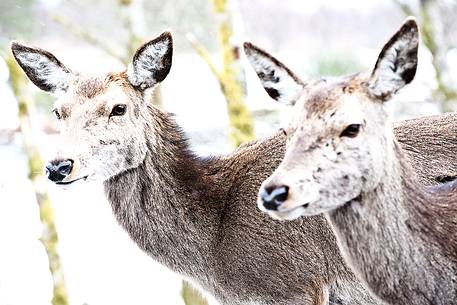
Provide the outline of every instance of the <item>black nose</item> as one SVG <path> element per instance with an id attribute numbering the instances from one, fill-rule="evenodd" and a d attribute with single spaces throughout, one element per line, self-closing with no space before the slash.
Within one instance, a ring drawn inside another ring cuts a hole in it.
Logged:
<path id="1" fill-rule="evenodd" d="M 263 188 L 263 189 L 260 194 L 260 197 L 262 201 L 263 205 L 267 210 L 271 210 L 276 211 L 280 205 L 286 201 L 287 200 L 289 187 L 284 185 L 282 186 L 275 186 Z"/>
<path id="2" fill-rule="evenodd" d="M 73 160 L 69 159 L 65 160 L 56 160 L 49 162 L 46 166 L 46 174 L 49 180 L 53 181 L 54 182 L 60 182 L 70 174 L 72 170 L 73 166 Z"/>

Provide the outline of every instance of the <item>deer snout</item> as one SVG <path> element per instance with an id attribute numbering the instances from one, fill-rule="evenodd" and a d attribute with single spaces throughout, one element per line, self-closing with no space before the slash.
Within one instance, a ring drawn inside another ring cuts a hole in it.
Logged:
<path id="1" fill-rule="evenodd" d="M 270 186 L 266 186 L 261 188 L 259 195 L 262 203 L 265 209 L 272 211 L 277 211 L 279 206 L 283 204 L 287 199 L 289 192 L 289 187 L 284 185 L 276 186 L 275 184 Z"/>
<path id="2" fill-rule="evenodd" d="M 45 166 L 46 172 L 48 179 L 54 182 L 62 182 L 65 178 L 69 176 L 73 168 L 74 161 L 70 159 L 65 159 L 67 160 L 54 160 L 50 162 Z"/>

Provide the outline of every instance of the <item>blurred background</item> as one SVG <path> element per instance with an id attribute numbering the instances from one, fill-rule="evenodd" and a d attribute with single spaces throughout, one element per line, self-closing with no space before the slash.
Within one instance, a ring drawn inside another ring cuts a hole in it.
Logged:
<path id="1" fill-rule="evenodd" d="M 69 191 L 57 189 L 42 178 L 43 161 L 53 152 L 57 129 L 51 111 L 54 98 L 38 90 L 29 82 L 13 60 L 9 50 L 9 42 L 14 39 L 49 50 L 73 70 L 84 72 L 122 70 L 129 61 L 137 47 L 168 29 L 173 32 L 175 45 L 172 71 L 151 98 L 151 102 L 173 113 L 188 135 L 195 151 L 202 155 L 227 153 L 243 142 L 273 133 L 287 115 L 263 90 L 256 76 L 243 56 L 241 46 L 243 41 L 251 41 L 276 56 L 302 77 L 336 76 L 361 71 L 370 71 L 383 45 L 398 28 L 407 14 L 416 16 L 421 26 L 422 36 L 418 71 L 415 81 L 389 104 L 397 120 L 455 110 L 457 103 L 457 2 L 453 0 L 348 0 L 342 1 L 294 0 L 113 0 L 1 0 L 0 6 L 0 305 L 33 304 L 41 305 L 158 304 L 217 304 L 213 299 L 200 297 L 189 284 L 142 253 L 117 224 L 99 184 L 84 185 Z"/>

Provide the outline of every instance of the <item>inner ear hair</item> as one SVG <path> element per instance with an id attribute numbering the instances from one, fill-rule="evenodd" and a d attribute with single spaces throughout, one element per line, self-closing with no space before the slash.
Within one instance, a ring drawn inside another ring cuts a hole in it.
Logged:
<path id="1" fill-rule="evenodd" d="M 405 20 L 402 26 L 386 44 L 383 48 L 378 58 L 369 80 L 368 85 L 370 92 L 375 96 L 383 100 L 387 100 L 405 85 L 410 83 L 414 78 L 417 68 L 417 59 L 419 39 L 419 29 L 414 17 L 410 17 Z"/>
<path id="2" fill-rule="evenodd" d="M 131 64 L 129 66 L 127 72 L 129 82 L 134 86 L 142 90 L 144 90 L 152 87 L 156 84 L 164 80 L 170 71 L 172 65 L 173 45 L 172 36 L 170 32 L 165 32 L 156 38 L 144 44 L 136 51 Z"/>
<path id="3" fill-rule="evenodd" d="M 263 87 L 270 97 L 280 102 L 287 104 L 294 104 L 301 94 L 305 86 L 304 82 L 297 76 L 285 65 L 277 59 L 265 51 L 249 42 L 244 42 L 244 51 L 251 65 L 254 69 L 261 82 Z"/>
<path id="4" fill-rule="evenodd" d="M 66 91 L 68 87 L 68 80 L 71 70 L 61 63 L 54 55 L 47 51 L 39 48 L 31 47 L 22 44 L 16 41 L 11 41 L 11 49 L 14 57 L 27 76 L 36 86 L 45 91 L 53 93 L 60 91 Z"/>

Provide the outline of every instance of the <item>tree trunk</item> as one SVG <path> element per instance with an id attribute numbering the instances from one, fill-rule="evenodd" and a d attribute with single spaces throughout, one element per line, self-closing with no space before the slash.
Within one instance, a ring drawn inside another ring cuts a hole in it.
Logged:
<path id="1" fill-rule="evenodd" d="M 437 87 L 433 94 L 434 100 L 441 103 L 441 108 L 443 112 L 452 111 L 456 111 L 457 92 L 456 87 L 449 75 L 449 69 L 446 58 L 449 50 L 455 47 L 457 42 L 456 38 L 449 35 L 448 32 L 453 33 L 457 26 L 455 15 L 457 12 L 457 4 L 442 2 L 434 0 L 421 0 L 417 3 L 417 7 L 407 0 L 395 0 L 406 15 L 416 15 L 420 25 L 422 40 L 424 44 L 429 50 L 433 57 L 432 62 L 436 73 Z"/>
<path id="2" fill-rule="evenodd" d="M 208 305 L 208 303 L 198 290 L 193 287 L 190 283 L 184 280 L 183 280 L 181 293 L 183 300 L 186 305 Z"/>
<path id="3" fill-rule="evenodd" d="M 31 131 L 37 127 L 32 125 L 32 120 L 34 108 L 33 101 L 29 96 L 28 91 L 28 82 L 24 75 L 11 55 L 7 60 L 10 76 L 11 86 L 19 104 L 20 131 L 22 135 L 24 151 L 27 157 L 28 162 L 29 176 L 33 184 L 39 208 L 41 221 L 43 225 L 43 231 L 40 239 L 44 246 L 48 256 L 50 270 L 53 280 L 53 294 L 52 305 L 68 305 L 68 299 L 63 272 L 59 255 L 57 250 L 58 236 L 54 220 L 54 215 L 52 205 L 44 185 L 46 183 L 42 175 L 43 171 L 43 162 L 40 155 L 39 150 Z"/>
<path id="4" fill-rule="evenodd" d="M 247 108 L 244 101 L 245 95 L 245 87 L 242 81 L 243 77 L 241 65 L 239 61 L 239 46 L 233 45 L 233 18 L 232 13 L 229 8 L 229 4 L 228 0 L 212 0 L 213 7 L 219 21 L 218 30 L 219 42 L 223 58 L 223 67 L 219 77 L 220 84 L 227 103 L 230 126 L 230 137 L 232 144 L 236 147 L 255 138 L 254 131 L 254 124 L 252 116 L 250 112 Z"/>

